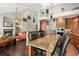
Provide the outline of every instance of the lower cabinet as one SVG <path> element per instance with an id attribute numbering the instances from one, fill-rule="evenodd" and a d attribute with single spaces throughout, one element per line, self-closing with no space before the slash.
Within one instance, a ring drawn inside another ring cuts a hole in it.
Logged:
<path id="1" fill-rule="evenodd" d="M 74 46 L 79 50 L 79 34 L 71 34 L 71 41 Z"/>

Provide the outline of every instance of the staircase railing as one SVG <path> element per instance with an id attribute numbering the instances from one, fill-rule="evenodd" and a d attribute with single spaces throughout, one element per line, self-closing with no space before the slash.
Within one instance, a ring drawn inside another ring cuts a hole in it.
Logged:
<path id="1" fill-rule="evenodd" d="M 26 29 L 29 31 L 34 31 L 34 28 L 32 26 L 32 24 L 31 26 L 28 22 L 27 25 L 28 28 Z"/>

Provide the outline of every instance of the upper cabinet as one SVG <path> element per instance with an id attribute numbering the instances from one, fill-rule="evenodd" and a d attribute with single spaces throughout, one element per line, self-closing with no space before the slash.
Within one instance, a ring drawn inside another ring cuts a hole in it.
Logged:
<path id="1" fill-rule="evenodd" d="M 59 27 L 65 27 L 65 18 L 58 18 L 56 21 L 56 26 Z"/>
<path id="2" fill-rule="evenodd" d="M 73 18 L 66 19 L 65 26 L 66 24 L 66 28 L 68 28 L 72 29 L 73 34 L 74 33 L 78 33 L 79 31 L 79 16 L 75 16 L 77 17 L 71 17 Z"/>

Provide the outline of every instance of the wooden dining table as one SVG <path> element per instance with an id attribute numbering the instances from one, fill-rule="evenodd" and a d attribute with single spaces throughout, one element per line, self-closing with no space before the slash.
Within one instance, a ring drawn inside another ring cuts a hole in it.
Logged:
<path id="1" fill-rule="evenodd" d="M 31 56 L 32 54 L 32 47 L 35 47 L 46 51 L 46 55 L 49 56 L 51 56 L 51 53 L 54 52 L 56 46 L 58 41 L 59 41 L 59 37 L 61 36 L 58 35 L 52 35 L 48 36 L 45 36 L 41 38 L 36 39 L 27 43 L 29 44 L 28 48 L 29 52 L 28 50 L 28 55 Z"/>

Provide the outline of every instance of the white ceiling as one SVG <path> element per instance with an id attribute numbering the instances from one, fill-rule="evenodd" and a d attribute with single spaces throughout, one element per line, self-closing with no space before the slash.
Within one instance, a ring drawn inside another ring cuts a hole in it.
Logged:
<path id="1" fill-rule="evenodd" d="M 52 7 L 55 6 L 53 7 L 60 6 L 61 7 L 62 5 L 65 9 L 66 7 L 63 5 L 68 5 L 67 8 L 69 8 L 75 6 L 79 6 L 79 4 L 74 3 L 73 5 L 73 3 L 69 4 L 68 3 L 64 4 L 66 3 L 60 4 L 53 3 L 47 4 L 49 3 L 45 4 L 47 3 L 0 3 L 0 15 L 1 15 L 5 14 L 3 15 L 7 14 L 5 15 L 9 14 L 12 15 L 10 14 L 15 14 L 16 12 L 16 8 L 18 8 L 18 14 L 20 12 L 21 13 L 27 11 L 28 12 L 29 11 L 33 11 L 37 9 L 39 9 L 48 5 L 52 6 Z M 70 6 L 69 7 L 69 5 L 70 5 Z M 50 6 L 48 6 L 48 7 L 49 7 Z"/>
<path id="2" fill-rule="evenodd" d="M 38 9 L 43 6 L 39 3 L 0 3 L 0 15 L 5 14 L 15 14 L 16 12 L 16 8 L 18 8 L 18 12 L 28 11 L 32 11 L 36 9 Z"/>

